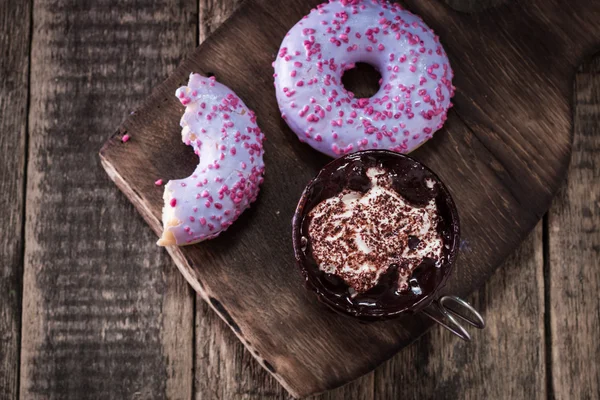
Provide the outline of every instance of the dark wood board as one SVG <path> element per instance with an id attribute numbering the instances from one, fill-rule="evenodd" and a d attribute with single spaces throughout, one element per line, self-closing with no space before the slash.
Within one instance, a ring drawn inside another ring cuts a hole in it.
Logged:
<path id="1" fill-rule="evenodd" d="M 493 398 L 530 399 L 547 399 L 546 376 L 552 376 L 551 368 L 546 369 L 544 356 L 551 351 L 551 344 L 546 345 L 544 320 L 550 317 L 544 311 L 543 236 L 547 242 L 549 236 L 542 233 L 544 223 L 540 221 L 530 235 L 481 288 L 467 298 L 485 314 L 487 326 L 485 330 L 473 332 L 474 339 L 472 343 L 463 342 L 441 327 L 435 327 L 371 372 L 339 388 L 309 398 L 316 400 L 341 400 L 404 399 L 408 400 L 457 398 L 472 399 Z M 290 397 L 268 372 L 259 365 L 222 319 L 198 296 L 196 311 L 196 361 L 194 393 L 196 399 L 216 398 L 229 399 L 289 399 Z M 201 24 L 214 20 L 223 21 L 223 12 L 233 12 L 232 5 L 238 0 L 201 0 L 201 7 L 205 3 L 212 5 L 206 8 L 216 14 L 213 19 L 200 18 Z M 461 0 L 452 2 L 453 8 L 482 10 L 482 3 L 497 4 L 498 0 Z M 598 113 L 597 107 L 586 116 L 592 121 Z M 550 235 L 569 235 L 568 231 L 555 230 Z M 587 90 L 585 81 L 578 85 L 581 90 Z M 592 73 L 587 80 L 588 86 L 594 76 Z M 579 185 L 588 186 L 584 181 L 579 181 Z M 577 157 L 575 145 L 573 158 Z M 596 268 L 587 262 L 588 268 Z M 221 7 L 212 7 L 213 2 Z M 593 382 L 592 376 L 586 382 Z"/>
<path id="2" fill-rule="evenodd" d="M 158 233 L 163 190 L 153 185 L 155 178 L 172 179 L 189 175 L 196 164 L 193 153 L 180 142 L 178 123 L 182 110 L 172 94 L 191 71 L 216 74 L 219 80 L 234 89 L 257 114 L 260 125 L 267 136 L 267 177 L 258 202 L 225 234 L 217 240 L 190 247 L 168 249 L 185 277 L 227 322 L 255 356 L 294 395 L 306 395 L 338 386 L 372 369 L 423 332 L 428 325 L 416 316 L 367 326 L 326 312 L 304 288 L 291 259 L 290 220 L 301 189 L 327 160 L 299 142 L 279 117 L 273 91 L 270 64 L 285 32 L 318 1 L 248 1 L 153 93 L 136 113 L 128 118 L 100 152 L 105 169 Z M 407 7 L 420 15 L 441 37 L 455 70 L 456 104 L 444 129 L 414 155 L 436 170 L 451 189 L 461 213 L 464 243 L 459 263 L 446 291 L 463 295 L 480 286 L 542 216 L 565 174 L 572 142 L 570 106 L 573 74 L 582 57 L 592 52 L 599 40 L 600 5 L 596 2 L 538 1 L 525 4 L 510 3 L 476 15 L 462 14 L 434 1 L 407 1 Z M 125 131 L 133 138 L 125 145 L 119 141 Z"/>

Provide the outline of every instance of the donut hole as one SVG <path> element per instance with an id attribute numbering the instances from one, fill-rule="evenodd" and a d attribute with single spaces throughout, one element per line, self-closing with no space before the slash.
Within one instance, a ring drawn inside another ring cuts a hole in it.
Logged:
<path id="1" fill-rule="evenodd" d="M 348 91 L 353 93 L 356 98 L 369 98 L 375 95 L 378 91 L 380 87 L 381 74 L 377 70 L 375 67 L 367 63 L 357 62 L 354 67 L 345 71 L 342 76 L 342 86 Z"/>

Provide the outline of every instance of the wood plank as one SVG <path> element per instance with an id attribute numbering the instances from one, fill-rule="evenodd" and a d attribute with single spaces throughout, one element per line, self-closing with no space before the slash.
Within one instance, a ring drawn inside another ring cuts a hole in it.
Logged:
<path id="1" fill-rule="evenodd" d="M 229 328 L 206 302 L 198 298 L 197 308 L 196 334 L 195 400 L 230 399 L 248 400 L 253 399 L 293 399 L 285 390 L 255 359 Z M 343 387 L 309 398 L 315 400 L 337 400 L 354 399 L 369 400 L 374 398 L 374 374 L 371 373 L 354 381 Z"/>
<path id="2" fill-rule="evenodd" d="M 284 390 L 267 371 L 262 368 L 228 327 L 201 297 L 196 296 L 195 353 L 195 370 L 194 397 L 198 400 L 223 399 L 282 398 L 286 395 Z M 239 5 L 242 0 L 199 0 L 199 42 L 201 43 L 228 18 Z"/>
<path id="3" fill-rule="evenodd" d="M 505 262 L 485 285 L 467 299 L 484 313 L 487 324 L 485 332 L 473 332 L 473 343 L 464 343 L 441 328 L 435 328 L 375 371 L 375 398 L 400 398 L 404 399 L 449 398 L 480 399 L 485 398 L 546 399 L 544 323 L 544 299 L 542 222 L 535 229 L 515 253 Z M 465 12 L 476 12 L 502 4 L 506 0 L 445 0 L 452 8 Z"/>
<path id="4" fill-rule="evenodd" d="M 544 323 L 544 292 L 542 222 L 535 229 L 520 247 L 503 265 L 482 288 L 468 298 L 469 302 L 482 311 L 486 322 L 486 328 L 482 332 L 471 328 L 472 342 L 464 342 L 440 327 L 436 327 L 374 372 L 376 399 L 546 399 Z"/>
<path id="5" fill-rule="evenodd" d="M 583 65 L 576 77 L 575 116 L 575 133 L 572 159 L 566 184 L 560 192 L 550 211 L 548 220 L 549 254 L 548 276 L 549 280 L 549 304 L 551 335 L 552 388 L 556 399 L 600 399 L 600 342 L 597 337 L 600 330 L 600 271 L 599 267 L 600 253 L 600 123 L 600 57 L 596 57 L 592 62 Z"/>
<path id="6" fill-rule="evenodd" d="M 198 299 L 196 313 L 196 341 L 195 396 L 196 400 L 227 399 L 257 399 L 268 398 L 280 399 L 287 398 L 285 391 L 267 371 L 263 369 L 228 327 L 210 307 L 204 300 Z"/>
<path id="7" fill-rule="evenodd" d="M 190 71 L 216 73 L 219 80 L 233 88 L 257 114 L 260 125 L 267 134 L 267 176 L 258 204 L 221 238 L 196 246 L 169 249 L 179 268 L 202 297 L 212 305 L 248 348 L 259 351 L 259 362 L 274 374 L 293 394 L 308 394 L 338 385 L 369 370 L 416 337 L 427 326 L 416 317 L 365 326 L 327 313 L 302 289 L 300 276 L 293 274 L 289 238 L 289 223 L 298 195 L 308 179 L 326 162 L 296 141 L 279 117 L 273 98 L 270 63 L 285 32 L 317 1 L 270 2 L 265 0 L 248 1 L 235 16 L 235 20 L 208 39 L 120 128 L 135 133 L 139 140 L 122 147 L 117 133 L 100 152 L 106 169 L 156 231 L 161 231 L 162 196 L 153 185 L 152 176 L 180 177 L 191 171 L 197 160 L 178 140 L 181 109 L 172 92 L 185 80 Z M 446 289 L 463 295 L 482 283 L 543 215 L 566 170 L 571 144 L 569 104 L 571 85 L 567 84 L 581 55 L 598 40 L 596 35 L 582 34 L 599 28 L 585 1 L 568 2 L 538 0 L 526 4 L 515 2 L 475 16 L 456 13 L 434 2 L 407 1 L 410 8 L 418 12 L 444 37 L 453 38 L 445 42 L 455 68 L 458 91 L 456 105 L 442 133 L 414 154 L 437 171 L 450 187 L 461 211 L 465 248 L 458 268 Z M 536 33 L 520 35 L 519 47 L 514 45 L 514 27 Z M 172 148 L 178 157 L 164 156 L 163 148 Z M 548 63 L 548 49 L 552 49 L 554 63 Z"/>
<path id="8" fill-rule="evenodd" d="M 196 328 L 195 332 L 196 342 L 195 377 L 195 396 L 196 400 L 207 399 L 291 399 L 290 395 L 282 387 L 256 360 L 236 337 L 227 325 L 208 305 L 201 297 L 196 296 Z M 200 42 L 202 42 L 228 18 L 243 0 L 200 0 L 199 25 Z M 341 388 L 310 398 L 326 400 L 357 398 L 364 400 L 370 400 L 374 394 L 373 387 L 374 374 L 369 374 Z"/>
<path id="9" fill-rule="evenodd" d="M 0 215 L 0 291 L 0 392 L 5 399 L 16 399 L 18 395 L 19 363 L 20 350 L 22 286 L 24 201 L 28 88 L 28 73 L 30 42 L 30 2 L 16 1 L 3 2 L 0 8 L 0 74 L 0 207 L 3 211 Z M 18 19 L 21 23 L 15 24 Z"/>
<path id="10" fill-rule="evenodd" d="M 206 302 L 198 298 L 197 308 L 196 335 L 195 400 L 230 399 L 248 400 L 253 399 L 293 399 L 282 386 L 261 366 L 229 328 Z M 342 387 L 310 398 L 314 400 L 336 400 L 355 399 L 368 400 L 373 399 L 374 391 L 374 374 L 370 373 Z"/>
<path id="11" fill-rule="evenodd" d="M 199 43 L 201 43 L 225 21 L 239 6 L 243 0 L 199 0 Z"/>
<path id="12" fill-rule="evenodd" d="M 194 397 L 198 400 L 209 399 L 237 399 L 282 398 L 286 396 L 285 391 L 267 371 L 263 369 L 228 327 L 201 297 L 196 296 L 195 355 Z M 242 0 L 199 0 L 199 42 L 201 43 L 228 18 L 239 5 Z"/>
<path id="13" fill-rule="evenodd" d="M 153 235 L 123 196 L 118 193 L 102 171 L 96 152 L 115 119 L 124 118 L 141 99 L 179 63 L 182 55 L 196 45 L 197 2 L 193 1 L 157 1 L 83 2 L 72 0 L 36 0 L 32 43 L 30 128 L 23 310 L 23 347 L 21 367 L 21 397 L 27 399 L 67 399 L 100 398 L 104 399 L 191 398 L 193 359 L 193 297 L 189 288 L 164 252 L 155 250 Z"/>
<path id="14" fill-rule="evenodd" d="M 195 375 L 195 396 L 196 400 L 217 398 L 222 399 L 287 399 L 291 398 L 283 388 L 255 359 L 227 326 L 200 296 L 196 296 L 196 327 L 195 334 L 196 342 Z M 240 4 L 242 0 L 200 0 L 199 39 L 201 43 L 227 19 Z M 340 399 L 359 398 L 365 400 L 372 398 L 373 392 L 373 374 L 369 374 L 341 388 L 314 397 L 314 399 Z"/>
<path id="15" fill-rule="evenodd" d="M 315 399 L 392 399 L 455 398 L 476 399 L 487 398 L 546 399 L 544 321 L 544 300 L 542 224 L 541 222 L 518 250 L 511 256 L 482 289 L 468 299 L 483 312 L 487 322 L 486 331 L 473 332 L 473 341 L 466 344 L 441 328 L 435 328 L 373 372 L 341 388 L 310 398 Z M 223 322 L 217 318 L 205 303 L 200 302 L 204 315 L 196 336 L 203 339 L 197 343 L 196 399 L 229 398 L 258 399 L 262 398 L 285 399 L 290 398 L 276 382 L 251 357 Z"/>

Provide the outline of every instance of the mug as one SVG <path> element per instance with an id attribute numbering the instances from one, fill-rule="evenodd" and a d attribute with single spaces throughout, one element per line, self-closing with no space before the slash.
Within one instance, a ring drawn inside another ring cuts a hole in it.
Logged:
<path id="1" fill-rule="evenodd" d="M 470 304 L 456 296 L 441 296 L 440 292 L 451 274 L 458 254 L 460 239 L 460 223 L 457 209 L 448 189 L 434 172 L 418 161 L 406 155 L 386 150 L 365 150 L 343 156 L 327 164 L 303 191 L 293 218 L 293 245 L 296 262 L 304 277 L 307 289 L 313 291 L 319 300 L 335 312 L 365 321 L 383 320 L 411 313 L 422 313 L 464 340 L 470 340 L 470 336 L 460 320 L 480 329 L 485 325 L 483 318 Z M 411 205 L 423 206 L 434 199 L 439 216 L 437 229 L 443 241 L 442 255 L 436 263 L 423 262 L 411 272 L 408 290 L 397 291 L 397 273 L 391 265 L 373 288 L 363 293 L 351 295 L 346 284 L 339 276 L 326 273 L 320 270 L 311 253 L 311 245 L 308 236 L 309 212 L 322 201 L 335 196 L 345 189 L 365 193 L 372 185 L 366 171 L 372 167 L 385 170 L 390 179 L 391 188 L 399 194 Z"/>

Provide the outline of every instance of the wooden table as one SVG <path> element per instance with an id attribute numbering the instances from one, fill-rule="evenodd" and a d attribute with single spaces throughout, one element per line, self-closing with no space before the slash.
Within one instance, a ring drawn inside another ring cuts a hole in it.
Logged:
<path id="1" fill-rule="evenodd" d="M 158 398 L 237 399 L 288 398 L 284 390 L 256 363 L 221 320 L 191 290 L 164 251 L 156 249 L 154 235 L 100 168 L 97 150 L 123 118 L 234 10 L 239 0 L 76 1 L 72 0 L 9 0 L 0 4 L 0 204 L 5 211 L 0 219 L 0 399 L 139 399 Z M 569 177 L 551 209 L 521 247 L 469 301 L 484 312 L 488 325 L 469 345 L 437 327 L 369 375 L 318 398 L 329 399 L 525 398 L 592 399 L 600 398 L 600 264 L 600 56 L 582 67 L 576 79 L 574 152 Z M 452 5 L 467 8 L 484 3 L 473 0 L 448 0 Z"/>

